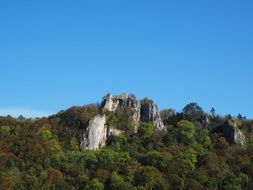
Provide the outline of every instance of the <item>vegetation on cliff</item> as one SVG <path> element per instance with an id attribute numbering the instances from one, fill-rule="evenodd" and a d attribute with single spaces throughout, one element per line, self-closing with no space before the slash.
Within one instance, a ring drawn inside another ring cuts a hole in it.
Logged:
<path id="1" fill-rule="evenodd" d="M 142 122 L 138 128 L 137 132 L 133 132 L 133 126 L 131 126 L 129 110 L 120 109 L 113 113 L 108 112 L 109 123 L 125 132 L 108 140 L 107 146 L 99 150 L 81 150 L 80 143 L 82 132 L 88 125 L 90 120 L 97 114 L 103 112 L 99 105 L 89 105 L 81 107 L 74 107 L 47 118 L 32 119 L 5 117 L 0 117 L 0 189 L 36 189 L 109 190 L 129 190 L 208 189 L 252 189 L 253 175 L 253 122 L 242 117 L 234 118 L 230 116 L 218 116 L 213 108 L 209 114 L 205 112 L 195 102 L 185 106 L 182 112 L 178 113 L 171 109 L 161 111 L 162 120 L 167 129 L 166 132 L 155 130 L 154 124 Z M 224 124 L 229 119 L 234 119 L 238 128 L 246 137 L 246 145 L 237 144 L 227 140 L 223 134 L 214 130 Z"/>

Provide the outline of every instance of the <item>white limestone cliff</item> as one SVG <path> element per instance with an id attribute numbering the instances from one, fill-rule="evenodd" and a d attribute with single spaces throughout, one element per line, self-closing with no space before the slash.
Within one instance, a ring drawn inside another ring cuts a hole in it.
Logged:
<path id="1" fill-rule="evenodd" d="M 163 123 L 159 112 L 157 106 L 153 101 L 146 99 L 145 99 L 141 101 L 141 120 L 144 122 L 152 122 L 158 131 L 166 131 L 166 129 Z"/>
<path id="2" fill-rule="evenodd" d="M 133 96 L 126 94 L 128 93 L 124 93 L 121 95 L 117 96 L 113 96 L 110 94 L 104 97 L 104 102 L 103 100 L 102 106 L 105 110 L 109 111 L 114 112 L 119 108 L 129 108 L 132 112 L 133 113 L 132 117 L 133 121 L 133 125 L 135 129 L 136 132 L 140 121 L 140 113 L 141 105 L 139 101 Z"/>
<path id="3" fill-rule="evenodd" d="M 89 123 L 89 125 L 83 135 L 83 141 L 82 139 L 81 145 L 82 149 L 87 150 L 95 150 L 100 148 L 106 145 L 107 135 L 106 119 L 105 115 L 101 116 L 102 115 L 96 115 Z"/>
<path id="4" fill-rule="evenodd" d="M 126 108 L 132 110 L 132 117 L 133 121 L 134 131 L 137 132 L 140 122 L 149 122 L 153 123 L 157 130 L 162 131 L 167 131 L 161 119 L 160 114 L 156 105 L 152 101 L 144 99 L 144 101 L 140 101 L 136 99 L 133 95 L 128 95 L 127 93 L 117 96 L 113 96 L 109 94 L 105 96 L 101 106 L 105 111 L 114 112 L 118 109 L 122 109 Z M 123 132 L 119 130 L 112 127 L 114 126 L 106 126 L 106 115 L 97 115 L 90 121 L 88 126 L 83 135 L 83 139 L 81 143 L 82 150 L 95 150 L 100 148 L 106 145 L 108 139 L 113 136 L 117 136 Z"/>

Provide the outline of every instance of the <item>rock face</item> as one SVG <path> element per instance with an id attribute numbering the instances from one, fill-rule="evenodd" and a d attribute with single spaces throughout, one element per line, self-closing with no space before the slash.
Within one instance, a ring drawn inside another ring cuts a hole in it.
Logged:
<path id="1" fill-rule="evenodd" d="M 117 96 L 113 96 L 110 94 L 107 95 L 104 99 L 102 103 L 102 107 L 106 110 L 113 112 L 117 110 L 119 108 L 128 108 L 132 111 L 133 115 L 132 116 L 133 120 L 133 124 L 136 130 L 138 126 L 140 119 L 140 113 L 141 105 L 139 101 L 133 96 L 132 96 L 125 93 L 124 94 Z"/>
<path id="2" fill-rule="evenodd" d="M 214 132 L 219 133 L 221 133 L 224 137 L 230 143 L 237 144 L 243 146 L 247 145 L 246 144 L 246 139 L 244 135 L 241 130 L 237 127 L 236 122 L 232 120 L 227 120 L 223 125 L 215 129 Z"/>
<path id="3" fill-rule="evenodd" d="M 105 96 L 103 101 L 100 106 L 105 110 L 112 112 L 114 112 L 118 109 L 122 109 L 127 108 L 132 111 L 132 116 L 135 132 L 137 132 L 140 122 L 152 122 L 158 131 L 167 131 L 161 119 L 160 114 L 156 105 L 152 101 L 145 99 L 142 101 L 137 100 L 133 95 L 123 94 L 119 96 L 113 96 L 109 94 Z M 101 148 L 106 145 L 107 141 L 113 136 L 117 136 L 123 132 L 110 126 L 106 125 L 106 115 L 97 115 L 90 121 L 88 126 L 83 135 L 83 139 L 81 143 L 82 150 L 95 150 Z"/>
<path id="4" fill-rule="evenodd" d="M 134 131 L 137 131 L 140 121 L 145 122 L 152 122 L 155 126 L 157 130 L 165 131 L 166 130 L 164 125 L 161 119 L 157 106 L 153 101 L 146 99 L 139 101 L 133 96 L 131 96 L 127 94 L 123 94 L 119 96 L 113 96 L 109 93 L 104 99 L 102 106 L 105 109 L 109 111 L 115 111 L 119 108 L 129 108 L 131 109 L 133 113 L 133 117 L 134 125 L 136 130 Z"/>
<path id="5" fill-rule="evenodd" d="M 96 115 L 89 123 L 89 125 L 83 135 L 83 139 L 81 143 L 81 145 L 82 149 L 86 150 L 95 150 L 105 146 L 107 138 L 107 134 L 106 119 L 105 115 L 101 116 L 102 115 Z"/>
<path id="6" fill-rule="evenodd" d="M 157 105 L 154 104 L 153 101 L 146 99 L 145 99 L 141 101 L 141 120 L 144 122 L 151 122 L 155 125 L 156 129 L 161 131 L 165 131 L 166 129 L 162 121 L 160 114 L 158 110 Z"/>

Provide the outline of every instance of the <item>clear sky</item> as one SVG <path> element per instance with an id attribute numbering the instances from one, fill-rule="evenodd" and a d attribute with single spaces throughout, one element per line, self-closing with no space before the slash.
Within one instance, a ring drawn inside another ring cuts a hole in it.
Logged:
<path id="1" fill-rule="evenodd" d="M 135 93 L 138 98 L 149 97 L 153 99 L 161 109 L 173 107 L 179 112 L 188 102 L 198 102 L 207 112 L 214 106 L 219 114 L 231 113 L 236 116 L 239 112 L 253 119 L 253 0 L 214 0 L 210 1 L 196 0 L 173 0 L 169 1 L 151 0 L 114 0 L 89 1 L 43 0 L 1 0 L 0 5 L 0 114 L 22 114 L 26 116 L 39 116 L 54 113 L 74 105 L 82 105 L 94 102 L 100 102 L 102 96 L 109 92 L 116 94 L 123 92 Z"/>

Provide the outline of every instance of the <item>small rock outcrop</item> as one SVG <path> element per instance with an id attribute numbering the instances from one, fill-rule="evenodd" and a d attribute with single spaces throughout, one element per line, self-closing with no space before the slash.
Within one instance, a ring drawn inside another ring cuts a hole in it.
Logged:
<path id="1" fill-rule="evenodd" d="M 161 131 L 165 131 L 166 129 L 163 123 L 159 112 L 157 106 L 152 100 L 145 99 L 141 101 L 141 121 L 146 122 L 151 122 L 155 125 L 156 129 Z"/>
<path id="2" fill-rule="evenodd" d="M 106 145 L 107 135 L 106 119 L 105 115 L 101 116 L 102 115 L 97 115 L 89 122 L 89 126 L 88 127 L 85 131 L 83 135 L 83 140 L 81 141 L 81 145 L 82 149 L 87 150 L 95 150 L 100 148 Z"/>
<path id="3" fill-rule="evenodd" d="M 242 131 L 238 128 L 236 122 L 232 120 L 227 120 L 224 124 L 216 128 L 213 132 L 217 133 L 221 133 L 223 136 L 229 143 L 236 144 L 243 146 L 247 145 L 246 144 L 246 140 L 245 136 Z"/>
<path id="4" fill-rule="evenodd" d="M 166 129 L 161 119 L 161 117 L 157 107 L 151 100 L 145 99 L 142 101 L 137 100 L 134 95 L 128 95 L 127 93 L 117 96 L 113 96 L 110 94 L 104 97 L 103 101 L 100 106 L 105 110 L 110 112 L 114 112 L 118 109 L 122 109 L 126 108 L 131 110 L 132 114 L 133 124 L 135 132 L 137 132 L 140 122 L 152 122 L 158 131 L 165 131 Z M 123 131 L 113 128 L 113 126 L 107 126 L 106 115 L 97 115 L 90 121 L 88 127 L 84 132 L 82 141 L 81 146 L 83 150 L 95 150 L 101 148 L 106 145 L 107 142 L 111 137 L 120 135 Z"/>

